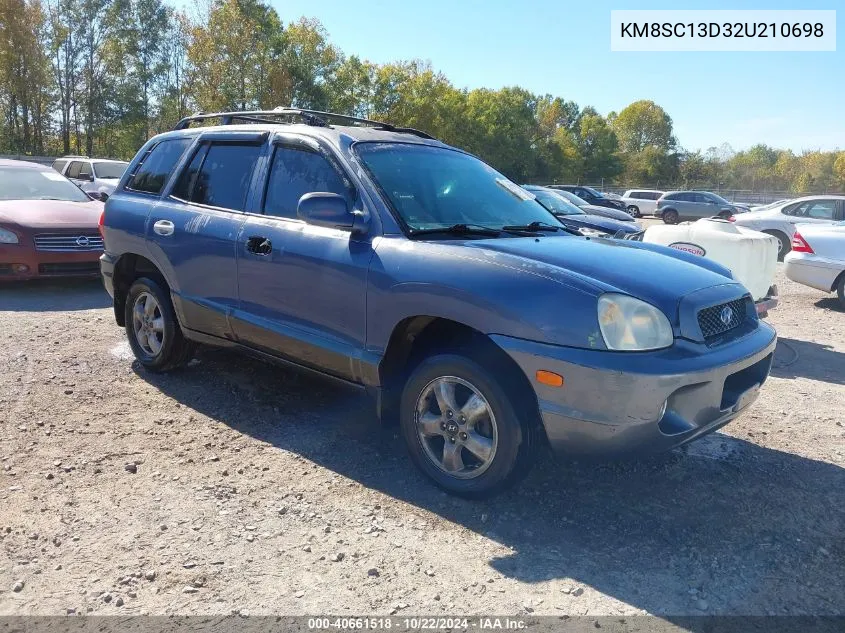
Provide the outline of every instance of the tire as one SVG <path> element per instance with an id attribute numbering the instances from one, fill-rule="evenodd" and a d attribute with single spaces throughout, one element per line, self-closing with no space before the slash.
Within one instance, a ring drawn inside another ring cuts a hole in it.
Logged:
<path id="1" fill-rule="evenodd" d="M 836 289 L 840 306 L 845 310 L 845 273 L 840 275 L 840 276 L 836 285 Z"/>
<path id="2" fill-rule="evenodd" d="M 778 261 L 783 261 L 786 254 L 788 254 L 791 250 L 791 241 L 785 234 L 780 231 L 774 230 L 765 230 L 764 233 L 774 236 L 779 240 L 778 255 Z"/>
<path id="3" fill-rule="evenodd" d="M 529 471 L 535 460 L 540 441 L 539 418 L 537 412 L 522 412 L 516 404 L 529 400 L 519 397 L 518 381 L 499 379 L 508 375 L 507 371 L 490 372 L 487 368 L 496 364 L 478 364 L 471 353 L 447 352 L 434 354 L 422 360 L 411 373 L 403 389 L 400 407 L 400 427 L 411 457 L 418 468 L 439 487 L 454 495 L 475 499 L 493 496 L 515 483 Z M 444 385 L 451 390 L 451 397 L 444 397 L 439 388 Z M 438 401 L 454 405 L 443 412 Z M 464 409 L 473 396 L 478 406 Z M 483 410 L 482 414 L 474 416 L 469 412 Z M 428 418 L 428 424 L 418 423 L 424 418 Z M 461 466 L 464 470 L 448 471 L 447 467 L 453 470 Z M 457 460 L 449 458 L 454 454 L 459 456 Z"/>
<path id="4" fill-rule="evenodd" d="M 133 283 L 128 292 L 124 308 L 125 326 L 128 341 L 137 360 L 147 370 L 153 372 L 166 372 L 183 367 L 191 360 L 195 347 L 193 343 L 185 339 L 176 317 L 169 291 L 165 290 L 158 282 L 148 278 L 140 278 Z M 136 307 L 141 314 L 136 318 Z"/>
<path id="5" fill-rule="evenodd" d="M 642 217 L 638 207 L 635 205 L 631 205 L 627 207 L 628 212 L 629 212 L 633 217 L 638 218 Z"/>
<path id="6" fill-rule="evenodd" d="M 679 215 L 677 211 L 673 209 L 668 209 L 662 213 L 662 219 L 665 224 L 669 224 L 673 225 L 678 223 L 679 219 Z"/>

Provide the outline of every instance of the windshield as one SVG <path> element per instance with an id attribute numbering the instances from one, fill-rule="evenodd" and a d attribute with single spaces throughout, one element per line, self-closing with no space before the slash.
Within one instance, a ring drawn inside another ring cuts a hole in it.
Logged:
<path id="1" fill-rule="evenodd" d="M 545 207 L 553 213 L 559 215 L 584 215 L 584 212 L 574 204 L 567 200 L 557 192 L 532 188 L 528 190 L 534 194 L 539 202 Z"/>
<path id="2" fill-rule="evenodd" d="M 106 179 L 119 179 L 123 174 L 128 164 L 123 162 L 94 162 L 93 164 L 96 177 Z"/>
<path id="3" fill-rule="evenodd" d="M 85 193 L 63 176 L 50 169 L 46 170 L 31 168 L 0 167 L 0 200 L 61 200 L 82 202 L 91 200 Z"/>
<path id="4" fill-rule="evenodd" d="M 582 188 L 590 193 L 594 196 L 599 198 L 603 198 L 606 196 L 605 195 L 598 191 L 589 187 L 584 186 L 586 187 L 582 187 Z"/>
<path id="5" fill-rule="evenodd" d="M 396 212 L 411 230 L 422 230 L 464 224 L 497 229 L 510 225 L 525 225 L 535 221 L 561 227 L 559 221 L 528 192 L 506 178 L 481 161 L 460 151 L 424 145 L 396 143 L 375 143 L 365 142 L 355 144 L 355 151 L 369 171 Z"/>
<path id="6" fill-rule="evenodd" d="M 728 205 L 732 205 L 732 204 L 720 196 L 716 194 L 711 193 L 707 193 L 706 196 L 707 197 L 719 204 Z"/>
<path id="7" fill-rule="evenodd" d="M 589 203 L 576 195 L 568 191 L 564 190 L 555 190 L 557 194 L 564 198 L 571 203 L 576 206 L 580 207 L 588 205 Z"/>

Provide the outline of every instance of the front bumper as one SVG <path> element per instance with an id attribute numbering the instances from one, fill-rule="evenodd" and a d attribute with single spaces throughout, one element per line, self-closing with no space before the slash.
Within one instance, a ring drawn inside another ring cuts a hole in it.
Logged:
<path id="1" fill-rule="evenodd" d="M 761 321 L 756 329 L 744 337 L 715 349 L 679 340 L 670 348 L 656 352 L 628 353 L 568 348 L 494 335 L 493 340 L 516 361 L 534 387 L 547 437 L 555 452 L 576 456 L 615 456 L 643 454 L 665 451 L 711 432 L 726 424 L 757 399 L 759 389 L 768 376 L 777 339 L 774 329 Z M 537 370 L 552 371 L 564 377 L 563 387 L 550 387 L 535 381 Z"/>
<path id="2" fill-rule="evenodd" d="M 8 245 L 2 244 L 0 248 L 0 282 L 9 281 L 21 281 L 42 278 L 69 277 L 95 277 L 99 272 L 98 260 L 101 253 L 95 251 L 73 252 L 61 252 L 39 251 L 26 245 Z"/>

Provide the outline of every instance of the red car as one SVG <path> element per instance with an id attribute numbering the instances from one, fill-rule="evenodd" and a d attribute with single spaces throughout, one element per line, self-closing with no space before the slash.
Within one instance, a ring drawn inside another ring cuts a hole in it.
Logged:
<path id="1" fill-rule="evenodd" d="M 45 277 L 94 276 L 99 275 L 99 257 L 103 249 L 103 241 L 98 229 L 98 222 L 103 209 L 103 203 L 92 199 L 78 187 L 49 167 L 24 161 L 0 160 L 0 282 L 8 280 L 22 280 Z"/>

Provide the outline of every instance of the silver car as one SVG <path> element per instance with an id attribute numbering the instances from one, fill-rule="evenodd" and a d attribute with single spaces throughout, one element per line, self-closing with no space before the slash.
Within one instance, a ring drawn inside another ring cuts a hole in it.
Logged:
<path id="1" fill-rule="evenodd" d="M 701 191 L 677 191 L 667 193 L 658 199 L 656 213 L 667 224 L 675 224 L 683 220 L 695 220 L 703 218 L 718 217 L 727 219 L 736 214 L 747 210 L 731 203 L 714 193 Z"/>
<path id="2" fill-rule="evenodd" d="M 52 165 L 54 169 L 76 184 L 85 192 L 96 194 L 103 200 L 107 199 L 113 192 L 128 163 L 123 161 L 100 159 L 92 159 L 81 156 L 67 156 L 56 160 Z"/>

